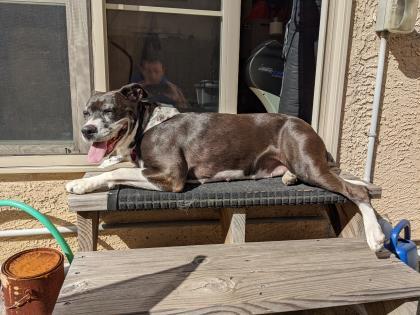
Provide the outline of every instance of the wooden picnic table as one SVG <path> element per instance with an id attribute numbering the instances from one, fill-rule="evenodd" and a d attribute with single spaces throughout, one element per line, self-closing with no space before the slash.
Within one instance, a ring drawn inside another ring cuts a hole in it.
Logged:
<path id="1" fill-rule="evenodd" d="M 319 188 L 306 185 L 284 186 L 278 178 L 264 180 L 223 183 L 212 183 L 188 188 L 182 193 L 155 192 L 126 187 L 83 195 L 69 195 L 70 210 L 77 212 L 79 249 L 60 294 L 55 314 L 121 314 L 134 313 L 163 314 L 206 314 L 210 313 L 239 314 L 267 314 L 298 311 L 304 314 L 415 314 L 417 307 L 417 299 L 420 295 L 420 275 L 403 264 L 393 256 L 381 260 L 368 249 L 364 236 L 363 220 L 355 206 L 342 196 Z M 120 211 L 152 211 L 162 209 L 180 209 L 191 208 L 198 212 L 202 208 L 218 208 L 221 222 L 225 245 L 208 245 L 116 251 L 96 252 L 100 213 Z M 279 205 L 307 205 L 311 204 L 324 205 L 325 216 L 337 238 L 332 239 L 250 243 L 245 243 L 245 231 L 247 220 L 247 208 L 257 206 L 260 211 Z M 368 183 L 368 189 L 372 198 L 380 198 L 382 188 Z M 359 179 L 349 174 L 342 174 L 349 179 Z M 88 172 L 87 177 L 95 174 Z"/>
<path id="2" fill-rule="evenodd" d="M 230 314 L 271 314 L 279 312 L 305 311 L 309 314 L 316 314 L 315 309 L 322 314 L 327 313 L 327 307 L 341 315 L 346 309 L 362 310 L 362 314 L 385 314 L 393 310 L 395 314 L 408 314 L 394 309 L 406 305 L 414 310 L 415 304 L 406 300 L 420 297 L 420 275 L 392 256 L 380 259 L 369 250 L 363 239 L 330 239 L 301 240 L 223 245 L 207 245 L 127 250 L 119 251 L 81 252 L 77 253 L 66 278 L 53 314 L 211 314 L 215 313 Z"/>

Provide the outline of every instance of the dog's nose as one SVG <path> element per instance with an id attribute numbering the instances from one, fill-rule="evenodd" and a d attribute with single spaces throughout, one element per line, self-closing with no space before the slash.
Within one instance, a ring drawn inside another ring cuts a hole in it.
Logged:
<path id="1" fill-rule="evenodd" d="M 83 127 L 81 131 L 84 136 L 88 139 L 92 137 L 92 136 L 98 132 L 97 127 L 93 125 L 87 125 Z"/>

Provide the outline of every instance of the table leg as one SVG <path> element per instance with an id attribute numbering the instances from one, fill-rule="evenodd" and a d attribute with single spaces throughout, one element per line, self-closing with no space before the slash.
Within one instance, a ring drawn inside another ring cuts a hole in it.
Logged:
<path id="1" fill-rule="evenodd" d="M 330 204 L 332 205 L 327 205 L 325 211 L 326 217 L 329 221 L 332 229 L 336 237 L 337 236 L 341 233 L 341 231 L 342 229 L 340 219 L 338 210 L 336 205 L 334 204 Z"/>
<path id="2" fill-rule="evenodd" d="M 336 205 L 338 215 L 341 229 L 338 234 L 339 237 L 348 238 L 365 238 L 363 219 L 356 205 L 350 202 L 342 205 Z"/>
<path id="3" fill-rule="evenodd" d="M 225 244 L 244 243 L 245 241 L 245 236 L 246 214 L 246 210 L 241 208 L 238 209 L 226 208 L 221 209 L 220 218 L 222 226 L 222 231 Z"/>
<path id="4" fill-rule="evenodd" d="M 77 212 L 78 241 L 79 251 L 96 251 L 97 249 L 98 234 L 99 222 L 99 211 L 86 211 L 88 212 L 83 211 L 84 212 Z"/>

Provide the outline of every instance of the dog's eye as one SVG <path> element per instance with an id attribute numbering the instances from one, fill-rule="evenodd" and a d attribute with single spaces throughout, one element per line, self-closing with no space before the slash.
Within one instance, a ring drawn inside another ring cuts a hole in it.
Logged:
<path id="1" fill-rule="evenodd" d="M 103 113 L 106 114 L 112 114 L 113 112 L 113 110 L 111 109 L 107 109 L 103 110 Z"/>
<path id="2" fill-rule="evenodd" d="M 84 109 L 83 114 L 84 117 L 88 117 L 90 115 L 88 111 L 86 109 L 85 111 Z"/>

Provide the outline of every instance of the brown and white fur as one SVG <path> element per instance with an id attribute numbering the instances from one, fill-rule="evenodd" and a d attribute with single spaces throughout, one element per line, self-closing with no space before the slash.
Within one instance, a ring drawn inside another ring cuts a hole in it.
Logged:
<path id="1" fill-rule="evenodd" d="M 297 118 L 281 114 L 244 114 L 240 115 L 212 113 L 179 113 L 173 108 L 145 102 L 146 92 L 139 84 L 130 84 L 118 90 L 92 96 L 87 105 L 85 113 L 88 119 L 82 130 L 86 139 L 95 143 L 107 141 L 106 158 L 118 157 L 118 161 L 129 161 L 133 148 L 137 146 L 138 168 L 122 168 L 93 177 L 71 181 L 65 186 L 69 193 L 83 194 L 105 187 L 110 188 L 118 184 L 122 184 L 152 190 L 181 192 L 187 181 L 204 182 L 263 178 L 282 176 L 283 184 L 292 185 L 299 181 L 342 194 L 357 205 L 363 217 L 367 242 L 372 250 L 377 251 L 381 249 L 385 238 L 370 202 L 369 194 L 363 182 L 347 181 L 339 176 L 336 168 L 321 139 L 309 124 Z"/>

